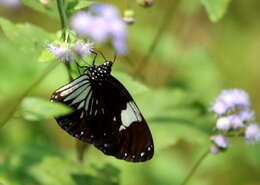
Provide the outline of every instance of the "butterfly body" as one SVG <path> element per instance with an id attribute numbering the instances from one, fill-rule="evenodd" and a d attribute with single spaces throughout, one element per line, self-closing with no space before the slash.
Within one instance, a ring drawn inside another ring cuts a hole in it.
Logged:
<path id="1" fill-rule="evenodd" d="M 51 97 L 51 101 L 63 103 L 73 108 L 74 112 L 68 115 L 61 116 L 56 119 L 61 128 L 74 137 L 84 142 L 92 144 L 105 154 L 114 156 L 119 159 L 135 162 L 145 161 L 151 159 L 154 151 L 153 140 L 148 126 L 140 111 L 129 93 L 123 85 L 109 73 L 111 73 L 112 62 L 108 61 L 99 66 L 93 65 L 87 68 L 83 75 L 80 76 L 68 84 L 55 91 Z"/>

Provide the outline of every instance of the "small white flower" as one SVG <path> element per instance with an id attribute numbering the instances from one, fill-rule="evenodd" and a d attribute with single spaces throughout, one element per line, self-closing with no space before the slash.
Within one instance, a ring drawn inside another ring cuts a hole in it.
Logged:
<path id="1" fill-rule="evenodd" d="M 84 58 L 90 55 L 93 48 L 94 43 L 92 42 L 87 41 L 85 44 L 83 41 L 77 41 L 74 46 L 74 49 L 77 54 L 82 58 Z"/>
<path id="2" fill-rule="evenodd" d="M 66 47 L 62 47 L 56 46 L 52 44 L 48 44 L 47 47 L 50 52 L 59 60 L 63 62 L 72 62 L 73 60 L 74 54 L 70 48 Z"/>
<path id="3" fill-rule="evenodd" d="M 212 136 L 211 139 L 217 147 L 221 148 L 222 149 L 226 149 L 228 146 L 228 142 L 227 138 L 221 135 L 214 135 L 216 136 Z"/>
<path id="4" fill-rule="evenodd" d="M 229 107 L 224 103 L 219 101 L 216 101 L 214 105 L 212 106 L 211 110 L 218 115 L 222 115 L 227 111 Z"/>
<path id="5" fill-rule="evenodd" d="M 218 119 L 216 124 L 216 128 L 219 130 L 224 131 L 229 131 L 227 130 L 231 129 L 231 123 L 229 118 L 225 117 L 222 117 Z"/>
<path id="6" fill-rule="evenodd" d="M 246 140 L 250 143 L 253 143 L 257 141 L 260 141 L 260 128 L 258 124 L 254 123 L 252 124 L 251 124 L 246 128 L 245 132 L 245 136 Z"/>

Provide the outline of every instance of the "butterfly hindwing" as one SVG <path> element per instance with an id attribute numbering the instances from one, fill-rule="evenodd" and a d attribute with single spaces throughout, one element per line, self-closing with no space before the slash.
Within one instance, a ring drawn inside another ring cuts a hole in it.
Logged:
<path id="1" fill-rule="evenodd" d="M 67 85 L 59 89 L 53 93 L 51 100 L 63 103 L 74 108 L 74 113 L 56 118 L 59 125 L 67 132 L 81 141 L 93 144 L 105 154 L 114 156 L 120 159 L 136 162 L 148 160 L 152 158 L 154 148 L 151 133 L 145 120 L 139 110 L 133 99 L 124 86 L 116 79 L 110 75 L 105 80 L 93 80 L 86 74 L 84 74 Z"/>

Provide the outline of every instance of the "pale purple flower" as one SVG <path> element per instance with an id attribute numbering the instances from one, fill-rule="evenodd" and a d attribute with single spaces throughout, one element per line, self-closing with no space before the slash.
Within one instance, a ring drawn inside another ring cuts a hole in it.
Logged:
<path id="1" fill-rule="evenodd" d="M 19 0 L 0 0 L 0 6 L 2 6 L 6 8 L 19 8 L 17 7 L 21 6 L 21 4 Z"/>
<path id="2" fill-rule="evenodd" d="M 95 14 L 99 16 L 102 16 L 108 18 L 115 19 L 113 18 L 118 18 L 119 16 L 118 12 L 115 8 L 114 6 L 107 4 L 97 3 L 91 6 L 91 11 Z"/>
<path id="3" fill-rule="evenodd" d="M 52 44 L 48 44 L 47 47 L 48 50 L 59 60 L 63 62 L 72 62 L 73 60 L 74 54 L 72 50 L 70 48 L 66 47 L 56 46 Z"/>
<path id="4" fill-rule="evenodd" d="M 77 41 L 74 46 L 74 49 L 77 54 L 82 58 L 84 58 L 91 54 L 91 52 L 93 48 L 94 43 L 93 42 L 89 42 L 89 41 L 85 43 L 86 42 L 81 41 Z"/>
<path id="5" fill-rule="evenodd" d="M 85 11 L 81 11 L 77 13 L 73 16 L 73 17 L 71 21 L 71 25 L 72 29 L 76 31 L 79 36 L 83 37 L 87 35 L 89 35 L 89 31 L 92 27 L 93 30 L 92 20 L 92 16 L 88 13 L 90 12 Z"/>
<path id="6" fill-rule="evenodd" d="M 260 141 L 260 128 L 258 124 L 254 123 L 252 124 L 251 124 L 246 128 L 245 132 L 245 136 L 246 140 L 250 143 L 253 143 L 257 141 Z"/>
<path id="7" fill-rule="evenodd" d="M 216 128 L 219 130 L 224 131 L 229 131 L 227 130 L 231 129 L 231 123 L 229 118 L 227 117 L 222 117 L 218 119 L 216 124 Z"/>
<path id="8" fill-rule="evenodd" d="M 242 110 L 239 112 L 237 114 L 242 121 L 245 122 L 250 122 L 254 120 L 255 120 L 255 112 L 253 110 L 249 109 L 244 109 L 246 110 Z"/>
<path id="9" fill-rule="evenodd" d="M 110 25 L 111 23 L 106 21 L 104 18 L 100 17 L 92 17 L 90 24 L 91 24 L 91 28 L 85 28 L 88 29 L 88 33 L 89 34 L 85 35 L 91 37 L 91 39 L 97 42 L 103 42 L 110 37 L 110 32 L 109 32 L 111 25 Z"/>
<path id="10" fill-rule="evenodd" d="M 113 46 L 119 55 L 122 55 L 126 53 L 127 48 L 126 43 L 127 45 L 127 30 L 125 22 L 119 16 L 117 10 L 113 6 L 105 4 L 98 3 L 90 7 L 88 11 L 81 11 L 77 13 L 72 17 L 71 22 L 71 26 L 74 31 L 81 37 L 88 37 L 96 42 L 100 43 L 110 39 Z"/>
<path id="11" fill-rule="evenodd" d="M 217 147 L 221 148 L 222 149 L 226 149 L 228 146 L 228 142 L 227 138 L 221 135 L 214 135 L 216 136 L 212 136 L 211 139 Z"/>
<path id="12" fill-rule="evenodd" d="M 209 147 L 209 151 L 213 154 L 217 154 L 221 151 L 220 150 L 216 145 L 213 145 Z"/>
<path id="13" fill-rule="evenodd" d="M 222 115 L 232 111 L 234 111 L 250 107 L 250 104 L 248 95 L 245 91 L 238 89 L 231 89 L 227 90 L 223 90 L 219 96 L 216 100 L 214 104 L 211 109 L 214 112 L 218 115 Z"/>
<path id="14" fill-rule="evenodd" d="M 232 129 L 236 129 L 234 130 L 240 129 L 244 127 L 244 120 L 242 119 L 241 118 L 239 115 L 235 114 L 234 115 L 230 115 L 227 117 L 230 121 L 230 125 Z"/>

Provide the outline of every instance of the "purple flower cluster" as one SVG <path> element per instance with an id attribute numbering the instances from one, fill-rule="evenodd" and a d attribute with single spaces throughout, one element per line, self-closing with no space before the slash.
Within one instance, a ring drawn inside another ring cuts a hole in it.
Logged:
<path id="1" fill-rule="evenodd" d="M 91 52 L 93 48 L 93 43 L 88 41 L 89 42 L 85 42 L 80 40 L 74 43 L 70 44 L 66 44 L 62 43 L 55 44 L 51 43 L 52 44 L 47 44 L 47 48 L 51 54 L 55 56 L 55 58 L 62 62 L 72 62 L 76 60 L 77 59 L 83 59 L 91 54 Z"/>
<path id="2" fill-rule="evenodd" d="M 21 4 L 19 0 L 0 0 L 0 6 L 2 6 L 6 8 L 16 8 L 20 6 L 21 6 Z"/>
<path id="3" fill-rule="evenodd" d="M 122 55 L 126 53 L 127 47 L 127 31 L 125 23 L 119 15 L 115 7 L 105 4 L 98 3 L 93 5 L 86 11 L 81 11 L 77 13 L 72 17 L 71 22 L 71 28 L 81 37 L 85 38 L 89 38 L 99 43 L 103 42 L 107 40 L 111 40 L 113 46 L 118 54 Z"/>
<path id="4" fill-rule="evenodd" d="M 217 119 L 216 124 L 216 128 L 218 131 L 226 133 L 231 131 L 236 132 L 243 132 L 246 140 L 249 143 L 253 143 L 260 140 L 260 128 L 255 122 L 255 114 L 253 110 L 251 110 L 251 106 L 248 95 L 245 91 L 238 89 L 231 89 L 227 90 L 223 90 L 216 100 L 211 109 L 216 115 Z M 210 148 L 211 153 L 217 153 L 222 150 L 227 148 L 228 144 L 227 138 L 222 135 L 218 135 L 216 136 L 212 136 L 211 139 L 214 144 Z"/>

